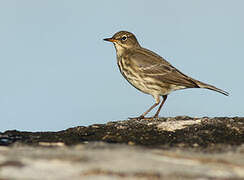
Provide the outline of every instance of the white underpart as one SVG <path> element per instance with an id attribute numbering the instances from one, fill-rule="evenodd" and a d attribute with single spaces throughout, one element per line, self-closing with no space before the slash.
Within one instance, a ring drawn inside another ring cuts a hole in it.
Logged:
<path id="1" fill-rule="evenodd" d="M 117 53 L 118 56 L 121 56 L 124 50 L 125 49 L 116 43 L 114 43 Z"/>

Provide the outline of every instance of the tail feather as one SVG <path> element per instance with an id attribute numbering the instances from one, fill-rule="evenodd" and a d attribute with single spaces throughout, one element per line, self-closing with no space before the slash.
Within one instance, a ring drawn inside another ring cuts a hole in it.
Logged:
<path id="1" fill-rule="evenodd" d="M 229 93 L 221 89 L 217 88 L 214 86 L 204 83 L 203 83 L 199 81 L 196 82 L 199 87 L 202 88 L 209 89 L 223 94 L 227 96 L 229 96 Z"/>

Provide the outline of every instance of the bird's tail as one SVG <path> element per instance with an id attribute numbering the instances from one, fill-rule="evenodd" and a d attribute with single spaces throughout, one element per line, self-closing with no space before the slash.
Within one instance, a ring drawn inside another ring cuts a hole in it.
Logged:
<path id="1" fill-rule="evenodd" d="M 211 85 L 198 81 L 196 81 L 196 84 L 201 88 L 209 89 L 223 94 L 227 96 L 229 96 L 229 93 L 221 89 L 214 87 L 216 86 Z"/>

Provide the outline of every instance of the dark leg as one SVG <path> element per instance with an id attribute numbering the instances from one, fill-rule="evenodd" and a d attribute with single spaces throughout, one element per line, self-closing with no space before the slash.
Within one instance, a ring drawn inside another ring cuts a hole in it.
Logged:
<path id="1" fill-rule="evenodd" d="M 155 115 L 154 114 L 154 118 L 158 118 L 158 116 L 163 105 L 167 98 L 167 95 L 164 95 L 163 98 L 163 100 L 158 109 Z"/>
<path id="2" fill-rule="evenodd" d="M 133 118 L 128 118 L 131 119 L 140 119 L 138 120 L 143 119 L 144 119 L 145 115 L 147 114 L 160 103 L 160 102 L 161 101 L 157 102 L 151 106 L 148 110 L 141 115 L 141 116 Z"/>

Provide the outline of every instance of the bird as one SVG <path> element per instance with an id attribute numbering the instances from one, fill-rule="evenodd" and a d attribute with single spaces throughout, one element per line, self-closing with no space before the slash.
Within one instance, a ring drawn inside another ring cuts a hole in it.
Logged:
<path id="1" fill-rule="evenodd" d="M 229 95 L 229 93 L 212 85 L 199 81 L 188 76 L 183 73 L 170 64 L 169 62 L 159 55 L 152 51 L 148 49 L 141 47 L 136 37 L 133 33 L 126 31 L 119 31 L 110 38 L 103 39 L 104 41 L 108 41 L 113 43 L 116 50 L 117 62 L 120 72 L 127 81 L 133 86 L 144 93 L 151 95 L 155 99 L 155 103 L 148 109 L 144 113 L 137 117 L 129 118 L 132 119 L 136 119 L 140 120 L 145 118 L 148 113 L 157 106 L 160 105 L 154 116 L 147 118 L 149 119 L 158 118 L 160 111 L 164 104 L 169 94 L 174 91 L 183 89 L 192 88 L 203 88 L 215 91 L 223 94 L 227 96 Z"/>

